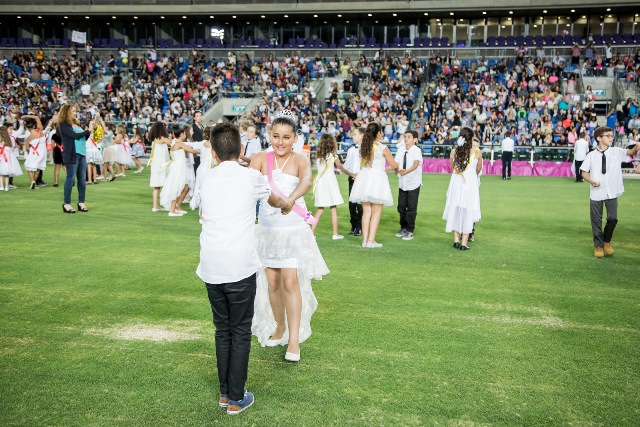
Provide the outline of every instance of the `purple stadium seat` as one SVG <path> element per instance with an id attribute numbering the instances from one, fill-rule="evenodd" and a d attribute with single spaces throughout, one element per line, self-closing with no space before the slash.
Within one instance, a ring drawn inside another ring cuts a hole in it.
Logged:
<path id="1" fill-rule="evenodd" d="M 422 46 L 425 47 L 430 47 L 431 43 L 431 39 L 428 37 L 424 37 L 422 40 Z"/>
<path id="2" fill-rule="evenodd" d="M 431 40 L 431 45 L 432 47 L 436 47 L 440 46 L 440 39 L 437 37 L 433 37 Z"/>
<path id="3" fill-rule="evenodd" d="M 489 36 L 487 37 L 487 41 L 486 45 L 491 47 L 496 45 L 496 37 L 494 36 Z"/>
<path id="4" fill-rule="evenodd" d="M 496 40 L 496 45 L 499 46 L 505 46 L 506 44 L 506 40 L 504 36 L 498 36 Z"/>
<path id="5" fill-rule="evenodd" d="M 513 36 L 507 36 L 506 39 L 506 45 L 509 46 L 515 46 L 515 37 Z"/>
<path id="6" fill-rule="evenodd" d="M 548 46 L 554 45 L 553 44 L 553 36 L 549 35 L 545 35 L 547 36 L 544 36 L 544 44 Z"/>
<path id="7" fill-rule="evenodd" d="M 446 37 L 442 37 L 440 41 L 440 46 L 446 47 L 450 46 L 449 41 L 450 40 Z"/>
<path id="8" fill-rule="evenodd" d="M 563 44 L 563 37 L 561 35 L 558 35 L 554 36 L 554 44 L 558 46 L 559 46 Z"/>

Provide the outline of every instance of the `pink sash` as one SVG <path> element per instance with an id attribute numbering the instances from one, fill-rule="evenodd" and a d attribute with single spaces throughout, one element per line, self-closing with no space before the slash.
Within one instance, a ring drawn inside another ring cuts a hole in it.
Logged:
<path id="1" fill-rule="evenodd" d="M 268 181 L 273 192 L 280 197 L 284 199 L 288 198 L 279 190 L 279 189 L 274 182 L 272 177 L 273 165 L 275 155 L 274 152 L 266 152 L 266 165 Z M 310 211 L 307 211 L 298 204 L 294 202 L 292 209 L 294 212 L 304 219 L 307 224 L 312 225 L 317 224 L 317 221 Z"/>

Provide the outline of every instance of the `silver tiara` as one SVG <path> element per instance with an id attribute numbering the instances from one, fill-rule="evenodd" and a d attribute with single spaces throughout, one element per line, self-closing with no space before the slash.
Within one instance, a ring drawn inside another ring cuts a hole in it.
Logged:
<path id="1" fill-rule="evenodd" d="M 287 109 L 285 109 L 276 113 L 276 118 L 286 118 L 292 120 L 295 124 L 297 119 L 297 118 L 295 114 L 291 111 Z"/>

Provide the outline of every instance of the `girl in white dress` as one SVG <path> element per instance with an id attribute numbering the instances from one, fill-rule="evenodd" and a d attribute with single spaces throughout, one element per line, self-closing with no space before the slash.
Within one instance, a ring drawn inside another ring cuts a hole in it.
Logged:
<path id="1" fill-rule="evenodd" d="M 102 143 L 102 160 L 103 158 L 102 175 L 106 182 L 109 172 L 112 176 L 107 180 L 112 181 L 116 179 L 112 164 L 116 161 L 116 156 L 114 144 L 114 136 L 115 136 L 112 125 L 106 125 L 98 115 L 98 117 L 101 125 L 103 126 L 104 132 Z"/>
<path id="2" fill-rule="evenodd" d="M 118 173 L 114 176 L 119 177 L 125 177 L 126 168 L 136 166 L 130 155 L 131 148 L 127 138 L 126 128 L 119 124 L 116 128 L 116 135 L 120 135 L 120 138 L 114 139 L 114 145 L 116 156 L 116 166 Z"/>
<path id="3" fill-rule="evenodd" d="M 25 149 L 27 153 L 24 165 L 29 174 L 31 180 L 30 189 L 36 189 L 36 181 L 40 173 L 44 171 L 46 167 L 47 154 L 46 145 L 46 136 L 44 133 L 42 124 L 38 116 L 32 115 L 26 115 L 21 117 L 25 120 L 25 127 L 29 130 L 30 134 L 25 141 Z"/>
<path id="4" fill-rule="evenodd" d="M 139 159 L 144 156 L 145 152 L 144 140 L 144 136 L 140 127 L 136 127 L 134 130 L 134 134 L 131 140 L 129 141 L 131 149 L 130 154 L 133 161 L 137 167 L 137 170 L 133 173 L 136 174 L 141 173 L 144 169 Z"/>
<path id="5" fill-rule="evenodd" d="M 210 135 L 211 127 L 205 127 L 202 132 L 204 140 L 194 144 L 196 149 L 200 149 L 200 165 L 196 172 L 194 189 L 193 190 L 193 195 L 190 204 L 191 209 L 194 210 L 200 207 L 200 196 L 202 179 L 205 173 L 215 166 L 215 161 L 212 155 L 211 150 Z"/>
<path id="6" fill-rule="evenodd" d="M 482 170 L 482 159 L 481 150 L 473 147 L 475 135 L 469 127 L 463 127 L 460 132 L 460 136 L 457 141 L 457 146 L 452 150 L 450 158 L 452 174 L 446 197 L 446 204 L 442 218 L 446 221 L 446 232 L 454 232 L 454 249 L 469 250 L 468 244 L 469 234 L 473 232 L 474 223 L 481 219 L 478 176 Z"/>
<path id="7" fill-rule="evenodd" d="M 149 139 L 153 142 L 150 157 L 147 164 L 150 168 L 150 185 L 153 189 L 152 199 L 153 203 L 152 212 L 156 212 L 164 210 L 159 206 L 159 197 L 161 188 L 165 183 L 168 169 L 164 166 L 170 161 L 169 149 L 168 148 L 171 143 L 165 123 L 157 122 L 152 125 L 149 131 Z"/>
<path id="8" fill-rule="evenodd" d="M 3 126 L 0 126 L 0 191 L 9 191 L 9 178 L 22 175 L 22 171 L 19 163 L 13 151 L 13 143 L 7 128 Z"/>
<path id="9" fill-rule="evenodd" d="M 169 211 L 169 217 L 181 216 L 188 213 L 180 209 L 182 202 L 190 190 L 187 181 L 187 174 L 186 153 L 191 153 L 196 154 L 200 152 L 191 148 L 185 143 L 186 135 L 185 128 L 175 125 L 173 129 L 174 142 L 171 147 L 171 161 L 166 180 L 160 194 L 160 203 L 165 209 Z"/>
<path id="10" fill-rule="evenodd" d="M 186 197 L 189 202 L 193 196 L 195 185 L 195 181 L 196 177 L 194 164 L 195 164 L 194 154 L 191 152 L 186 152 L 185 155 L 185 159 L 187 171 L 187 184 L 189 188 L 188 194 Z M 185 125 L 184 130 L 186 137 L 184 143 L 193 149 L 201 150 L 202 144 L 193 142 L 193 131 L 191 125 Z"/>
<path id="11" fill-rule="evenodd" d="M 94 184 L 98 184 L 98 178 L 96 165 L 103 165 L 103 160 L 102 155 L 98 146 L 98 144 L 94 139 L 93 133 L 86 141 L 86 151 L 87 173 L 87 184 L 90 185 Z"/>
<path id="12" fill-rule="evenodd" d="M 311 279 L 319 280 L 329 272 L 308 223 L 311 214 L 307 212 L 303 196 L 312 186 L 312 175 L 309 159 L 291 150 L 296 139 L 296 127 L 292 112 L 286 110 L 273 121 L 270 138 L 273 152 L 259 152 L 253 156 L 250 166 L 268 176 L 272 190 L 281 194 L 286 201 L 286 208 L 278 209 L 265 204 L 260 206 L 258 224 L 256 230 L 257 249 L 261 262 L 266 268 L 258 276 L 252 332 L 263 346 L 274 347 L 280 345 L 288 345 L 284 360 L 295 362 L 300 361 L 300 344 L 311 335 L 310 319 L 318 304 L 311 286 Z"/>
<path id="13" fill-rule="evenodd" d="M 317 209 L 314 216 L 318 222 L 326 207 L 330 207 L 331 215 L 333 236 L 333 240 L 339 240 L 345 237 L 338 233 L 338 223 L 337 206 L 344 203 L 335 173 L 334 164 L 344 173 L 350 176 L 356 177 L 344 168 L 337 154 L 337 146 L 335 138 L 331 135 L 326 133 L 321 136 L 317 149 L 317 157 L 316 161 L 317 173 L 313 186 L 313 191 L 315 198 L 315 205 Z M 315 232 L 317 221 L 312 227 L 312 231 Z"/>
<path id="14" fill-rule="evenodd" d="M 380 143 L 383 136 L 380 125 L 374 121 L 367 125 L 360 148 L 361 164 L 361 169 L 356 177 L 349 200 L 354 203 L 361 203 L 363 208 L 362 225 L 362 248 L 379 248 L 383 245 L 376 242 L 375 238 L 379 224 L 383 206 L 393 206 L 393 199 L 388 178 L 385 171 L 385 160 L 394 172 L 398 173 L 398 165 L 390 151 L 386 146 Z"/>

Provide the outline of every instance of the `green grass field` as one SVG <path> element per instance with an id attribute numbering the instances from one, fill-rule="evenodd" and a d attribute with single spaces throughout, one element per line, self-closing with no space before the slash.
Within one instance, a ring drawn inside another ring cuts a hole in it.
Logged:
<path id="1" fill-rule="evenodd" d="M 618 226 L 614 238 L 615 256 L 596 261 L 593 256 L 587 185 L 559 178 L 515 178 L 508 182 L 487 175 L 481 179 L 482 217 L 471 252 L 454 251 L 441 219 L 449 176 L 425 174 L 414 241 L 406 241 L 393 237 L 398 228 L 396 208 L 385 208 L 378 236 L 383 249 L 362 249 L 357 237 L 332 242 L 329 212 L 323 216 L 316 239 L 332 273 L 313 285 L 320 306 L 312 319 L 313 335 L 303 344 L 300 364 L 284 363 L 284 348 L 261 349 L 254 338 L 247 387 L 257 398 L 253 408 L 234 418 L 217 407 L 218 392 L 211 314 L 204 287 L 195 274 L 199 251 L 197 214 L 173 219 L 162 213 L 152 214 L 147 171 L 89 188 L 87 194 L 88 214 L 65 215 L 61 211 L 62 187 L 28 191 L 26 177 L 15 180 L 21 189 L 0 194 L 2 259 L 0 265 L 0 425 L 5 426 L 276 426 L 640 426 L 640 279 L 640 181 L 625 181 L 626 193 L 620 198 Z M 339 208 L 341 233 L 348 233 L 348 210 L 345 204 Z M 47 169 L 45 180 L 52 184 L 52 168 Z M 390 176 L 393 192 L 397 192 L 397 180 Z M 346 178 L 338 178 L 346 196 Z"/>

